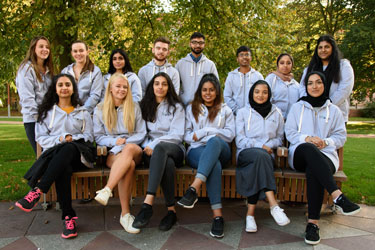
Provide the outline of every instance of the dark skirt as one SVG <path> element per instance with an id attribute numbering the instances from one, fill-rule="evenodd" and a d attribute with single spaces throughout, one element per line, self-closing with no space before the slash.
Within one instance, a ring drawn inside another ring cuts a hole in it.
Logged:
<path id="1" fill-rule="evenodd" d="M 257 194 L 259 191 L 259 200 L 265 199 L 265 194 L 264 189 L 272 190 L 276 193 L 276 185 L 274 175 L 274 161 L 272 157 L 266 150 L 259 148 L 249 148 L 240 152 L 237 163 L 236 174 L 236 189 L 239 194 L 243 196 L 248 197 Z"/>

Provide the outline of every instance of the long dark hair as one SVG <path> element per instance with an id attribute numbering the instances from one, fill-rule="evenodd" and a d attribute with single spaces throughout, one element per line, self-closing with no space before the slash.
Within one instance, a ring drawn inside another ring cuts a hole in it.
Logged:
<path id="1" fill-rule="evenodd" d="M 338 47 L 334 38 L 330 35 L 322 35 L 317 41 L 314 53 L 308 67 L 306 75 L 312 71 L 319 71 L 325 74 L 326 82 L 325 89 L 326 93 L 329 93 L 330 87 L 333 81 L 337 83 L 340 81 L 340 61 L 342 58 L 342 54 Z M 328 42 L 332 47 L 332 53 L 329 59 L 329 63 L 326 69 L 323 72 L 323 65 L 322 61 L 318 55 L 318 47 L 321 41 Z M 305 78 L 305 85 L 308 79 Z"/>
<path id="2" fill-rule="evenodd" d="M 71 103 L 73 107 L 77 107 L 77 105 L 82 105 L 81 100 L 80 102 L 79 95 L 77 85 L 74 79 L 74 77 L 69 74 L 60 74 L 53 77 L 52 82 L 45 95 L 41 104 L 38 108 L 38 117 L 37 122 L 41 122 L 46 118 L 47 114 L 47 113 L 53 106 L 59 102 L 59 97 L 56 92 L 56 85 L 59 78 L 63 77 L 67 77 L 71 81 L 73 88 L 73 93 L 71 97 Z"/>
<path id="3" fill-rule="evenodd" d="M 114 74 L 116 71 L 116 69 L 113 64 L 113 56 L 117 53 L 119 53 L 124 57 L 125 63 L 124 67 L 122 69 L 122 73 L 124 74 L 128 72 L 133 72 L 133 70 L 131 66 L 130 61 L 125 51 L 121 49 L 114 49 L 111 54 L 110 56 L 109 65 L 108 73 L 110 74 Z"/>
<path id="4" fill-rule="evenodd" d="M 167 80 L 168 86 L 168 91 L 166 96 L 165 99 L 168 103 L 168 109 L 169 113 L 170 107 L 173 107 L 173 113 L 172 111 L 173 115 L 176 109 L 176 104 L 181 102 L 175 91 L 174 86 L 171 79 L 168 74 L 164 72 L 160 72 L 156 74 L 155 74 L 148 84 L 146 89 L 145 94 L 140 103 L 140 107 L 142 111 L 142 115 L 143 119 L 147 122 L 147 121 L 154 122 L 156 118 L 156 111 L 159 104 L 157 103 L 156 98 L 154 92 L 154 81 L 157 77 L 162 76 Z"/>
<path id="5" fill-rule="evenodd" d="M 211 82 L 216 90 L 216 94 L 217 94 L 213 104 L 212 108 L 209 109 L 209 113 L 208 117 L 210 122 L 214 120 L 221 108 L 222 101 L 222 97 L 220 83 L 218 79 L 215 74 L 209 73 L 211 74 L 206 74 L 203 76 L 195 93 L 194 98 L 192 102 L 192 112 L 196 122 L 198 122 L 198 118 L 201 111 L 201 106 L 204 102 L 203 98 L 202 97 L 202 89 L 203 85 L 207 82 Z"/>

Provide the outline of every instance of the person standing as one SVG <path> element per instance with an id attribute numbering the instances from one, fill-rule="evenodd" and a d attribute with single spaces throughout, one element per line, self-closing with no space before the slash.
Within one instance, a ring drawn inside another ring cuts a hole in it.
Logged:
<path id="1" fill-rule="evenodd" d="M 16 78 L 16 85 L 20 100 L 21 112 L 23 117 L 23 121 L 26 134 L 35 154 L 36 154 L 35 129 L 35 125 L 37 118 L 38 107 L 42 102 L 43 98 L 51 83 L 51 79 L 53 75 L 53 62 L 50 50 L 50 43 L 46 37 L 42 36 L 34 37 L 31 42 L 25 58 L 19 66 Z"/>
<path id="2" fill-rule="evenodd" d="M 102 93 L 103 85 L 103 79 L 101 71 L 98 67 L 93 64 L 89 57 L 89 52 L 87 44 L 84 41 L 78 40 L 74 42 L 73 41 L 71 53 L 76 63 L 73 63 L 64 68 L 61 73 L 69 74 L 73 76 L 77 83 L 78 87 L 79 97 L 82 102 L 88 111 L 92 114 L 95 107 L 99 101 Z"/>
<path id="3" fill-rule="evenodd" d="M 185 57 L 179 60 L 176 65 L 176 69 L 178 70 L 181 80 L 181 88 L 182 88 L 180 96 L 184 105 L 187 105 L 193 100 L 195 92 L 197 89 L 202 76 L 209 73 L 213 73 L 218 78 L 219 78 L 217 70 L 215 64 L 204 55 L 203 52 L 205 45 L 205 36 L 198 32 L 194 32 L 190 38 L 190 44 L 191 52 Z"/>
<path id="4" fill-rule="evenodd" d="M 246 106 L 248 102 L 248 97 L 249 91 L 251 87 L 255 82 L 259 80 L 263 80 L 262 74 L 250 66 L 251 60 L 252 60 L 250 48 L 246 46 L 240 46 L 237 50 L 236 54 L 237 58 L 237 62 L 239 63 L 240 67 L 236 69 L 229 73 L 227 78 L 225 82 L 224 93 L 224 100 L 227 105 L 231 108 L 234 114 L 236 114 L 238 110 Z"/>
<path id="5" fill-rule="evenodd" d="M 147 86 L 150 82 L 154 75 L 160 72 L 164 72 L 168 74 L 172 81 L 176 92 L 179 96 L 180 88 L 180 77 L 178 71 L 168 62 L 167 58 L 170 53 L 170 41 L 165 37 L 158 37 L 155 41 L 152 49 L 152 53 L 154 58 L 147 64 L 140 69 L 138 73 L 138 76 L 141 82 L 142 88 L 142 96 L 144 96 Z"/>
<path id="6" fill-rule="evenodd" d="M 313 71 L 318 71 L 323 73 L 326 79 L 325 86 L 325 93 L 335 105 L 339 107 L 343 114 L 345 122 L 348 122 L 350 101 L 350 97 L 354 84 L 354 72 L 350 62 L 346 59 L 342 59 L 342 55 L 333 37 L 329 35 L 323 35 L 318 39 L 314 54 L 311 59 L 309 66 L 305 69 L 300 82 L 299 96 L 302 97 L 307 95 L 305 84 L 306 75 Z"/>
<path id="7" fill-rule="evenodd" d="M 103 84 L 104 84 L 101 96 L 101 101 L 103 101 L 105 96 L 105 92 L 110 78 L 114 73 L 120 73 L 125 75 L 129 83 L 132 94 L 133 100 L 135 102 L 139 102 L 142 98 L 142 92 L 141 83 L 137 75 L 133 71 L 129 58 L 127 54 L 124 50 L 120 49 L 114 49 L 110 56 L 108 73 L 103 76 Z"/>

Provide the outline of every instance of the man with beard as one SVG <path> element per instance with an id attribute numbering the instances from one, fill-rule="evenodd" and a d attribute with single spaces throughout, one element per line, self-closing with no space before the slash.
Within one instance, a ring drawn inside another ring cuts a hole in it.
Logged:
<path id="1" fill-rule="evenodd" d="M 142 90 L 144 96 L 146 88 L 153 76 L 159 72 L 164 72 L 168 74 L 172 81 L 176 92 L 179 96 L 180 86 L 180 79 L 178 71 L 168 62 L 167 58 L 170 53 L 169 45 L 170 47 L 170 41 L 165 37 L 158 37 L 154 42 L 153 46 L 152 51 L 154 58 L 147 64 L 140 69 L 138 73 L 138 76 L 141 82 Z"/>
<path id="2" fill-rule="evenodd" d="M 204 49 L 205 45 L 205 36 L 198 32 L 194 32 L 190 38 L 190 44 L 191 52 L 186 57 L 181 59 L 177 62 L 176 67 L 180 75 L 181 80 L 182 88 L 180 96 L 184 104 L 186 105 L 193 100 L 195 92 L 203 75 L 210 73 L 214 74 L 219 78 L 217 70 L 215 64 L 210 60 L 202 53 Z"/>
<path id="3" fill-rule="evenodd" d="M 240 67 L 236 69 L 229 73 L 227 78 L 225 82 L 224 93 L 224 101 L 232 110 L 234 114 L 248 103 L 249 98 L 248 97 L 251 86 L 256 82 L 264 79 L 261 73 L 260 73 L 250 66 L 251 59 L 251 52 L 249 47 L 245 46 L 240 46 L 237 50 L 236 54 L 237 58 L 237 62 L 239 63 Z"/>

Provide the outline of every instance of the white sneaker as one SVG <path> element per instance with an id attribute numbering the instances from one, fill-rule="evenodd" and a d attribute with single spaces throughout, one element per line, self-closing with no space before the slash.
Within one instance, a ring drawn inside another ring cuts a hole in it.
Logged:
<path id="1" fill-rule="evenodd" d="M 289 219 L 284 212 L 284 210 L 277 205 L 273 207 L 272 207 L 270 212 L 274 219 L 277 224 L 281 226 L 284 226 L 290 223 L 290 221 Z"/>
<path id="2" fill-rule="evenodd" d="M 124 230 L 128 232 L 129 233 L 136 234 L 140 232 L 140 229 L 134 228 L 132 225 L 134 221 L 134 216 L 129 213 L 128 213 L 123 216 L 122 217 L 120 213 L 120 224 L 123 226 Z"/>
<path id="3" fill-rule="evenodd" d="M 95 200 L 101 204 L 105 206 L 106 206 L 110 197 L 112 197 L 112 192 L 110 188 L 108 187 L 106 187 L 104 188 L 95 192 L 98 194 L 95 196 Z"/>
<path id="4" fill-rule="evenodd" d="M 257 226 L 255 220 L 256 219 L 252 216 L 248 215 L 246 217 L 246 227 L 245 231 L 248 232 L 257 232 Z"/>

